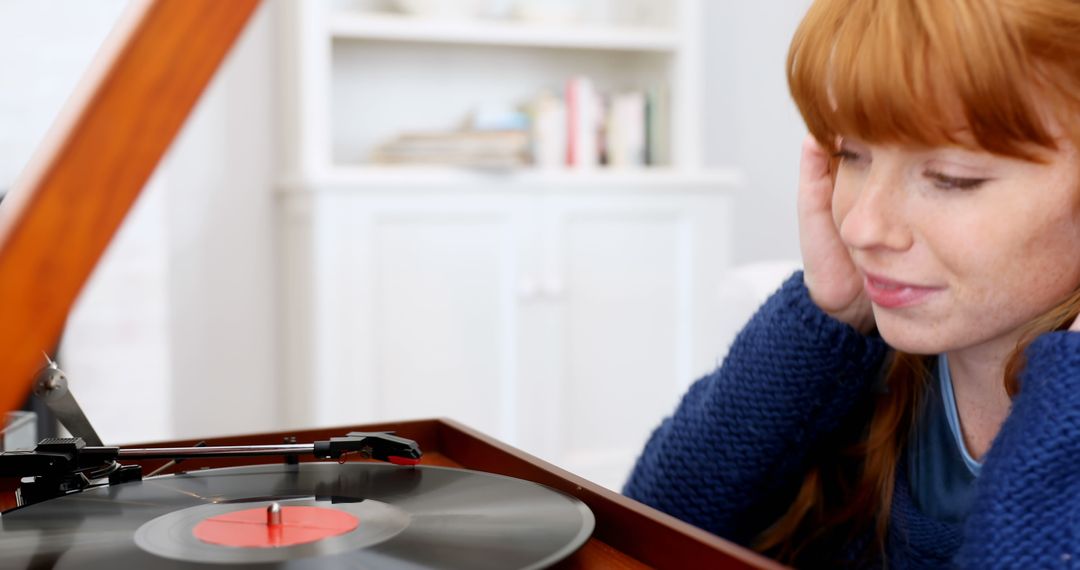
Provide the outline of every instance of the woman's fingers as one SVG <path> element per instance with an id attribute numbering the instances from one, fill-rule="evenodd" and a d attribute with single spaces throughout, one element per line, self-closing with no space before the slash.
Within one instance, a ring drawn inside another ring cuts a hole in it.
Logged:
<path id="1" fill-rule="evenodd" d="M 829 169 L 830 155 L 809 135 L 803 142 L 800 168 L 798 206 L 800 244 L 804 265 L 804 280 L 813 301 L 825 312 L 860 329 L 866 328 L 869 311 L 863 290 L 862 280 L 840 235 L 833 218 L 832 207 L 834 181 Z"/>
<path id="2" fill-rule="evenodd" d="M 832 214 L 833 179 L 829 171 L 829 154 L 809 135 L 804 141 L 802 149 L 798 203 L 800 242 L 805 269 L 809 277 L 827 282 L 837 279 L 845 282 L 855 270 L 846 247 L 841 239 Z M 828 291 L 817 291 L 818 295 Z M 825 295 L 830 299 L 836 295 Z"/>
<path id="3" fill-rule="evenodd" d="M 798 206 L 800 214 L 824 212 L 831 218 L 831 198 L 833 182 L 829 169 L 830 156 L 817 142 L 812 135 L 807 135 L 803 142 L 800 165 Z"/>

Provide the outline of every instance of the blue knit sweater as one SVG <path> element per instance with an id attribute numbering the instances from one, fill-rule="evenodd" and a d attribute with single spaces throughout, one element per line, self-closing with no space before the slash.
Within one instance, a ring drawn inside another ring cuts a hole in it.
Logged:
<path id="1" fill-rule="evenodd" d="M 653 433 L 626 486 L 624 494 L 743 545 L 781 514 L 791 502 L 816 449 L 832 440 L 866 407 L 889 348 L 880 338 L 864 335 L 824 314 L 809 298 L 800 272 L 795 274 L 766 302 L 738 336 L 721 368 L 692 385 L 674 414 Z M 1021 391 L 985 459 L 971 512 L 963 525 L 948 524 L 923 515 L 913 504 L 903 465 L 898 470 L 886 550 L 890 568 L 1070 568 L 1080 562 L 1080 334 L 1062 332 L 1043 335 L 1029 347 Z M 865 528 L 863 538 L 847 542 L 809 565 L 861 559 L 871 530 Z"/>

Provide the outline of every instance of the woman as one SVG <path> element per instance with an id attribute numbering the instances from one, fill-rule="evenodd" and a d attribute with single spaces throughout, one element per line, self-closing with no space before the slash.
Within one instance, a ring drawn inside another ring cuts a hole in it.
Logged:
<path id="1" fill-rule="evenodd" d="M 839 564 L 902 567 L 1058 567 L 1080 561 L 1080 333 L 1080 174 L 1080 2 L 1073 0 L 816 0 L 795 35 L 788 61 L 789 86 L 812 135 L 804 145 L 798 198 L 803 271 L 794 275 L 768 300 L 737 338 L 721 368 L 693 385 L 678 408 L 651 436 L 624 493 L 692 523 L 797 565 Z"/>

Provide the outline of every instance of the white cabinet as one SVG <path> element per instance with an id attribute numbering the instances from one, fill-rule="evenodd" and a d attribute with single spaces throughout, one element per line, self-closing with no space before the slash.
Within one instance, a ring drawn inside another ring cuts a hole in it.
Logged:
<path id="1" fill-rule="evenodd" d="M 310 256 L 300 264 L 310 270 L 312 333 L 318 399 L 299 414 L 320 423 L 350 423 L 438 416 L 457 418 L 488 433 L 504 433 L 511 420 L 513 346 L 517 328 L 517 278 L 522 260 L 520 234 L 529 214 L 521 198 L 459 195 L 401 197 L 392 193 L 354 194 L 335 192 L 318 192 L 294 199 L 310 212 L 310 220 L 296 220 L 312 228 Z M 303 279 L 303 268 L 293 274 Z"/>
<path id="2" fill-rule="evenodd" d="M 743 184 L 737 171 L 700 169 L 698 1 L 648 1 L 670 14 L 650 27 L 527 25 L 517 22 L 412 20 L 354 10 L 361 2 L 284 1 L 283 99 L 286 129 L 280 192 L 283 315 L 282 360 L 287 424 L 323 425 L 444 416 L 456 419 L 612 488 L 619 486 L 652 427 L 670 411 L 690 381 L 713 366 L 728 332 L 717 321 L 719 280 L 729 261 L 730 195 Z M 660 84 L 670 93 L 669 115 L 662 118 L 670 137 L 661 167 L 630 169 L 478 171 L 372 165 L 367 159 L 373 146 L 398 130 L 448 126 L 476 102 L 512 102 L 585 72 L 603 89 L 643 89 Z"/>
<path id="3" fill-rule="evenodd" d="M 638 194 L 562 195 L 541 198 L 542 233 L 537 264 L 547 295 L 523 306 L 519 334 L 520 446 L 590 479 L 615 488 L 620 485 L 650 430 L 671 410 L 691 379 L 712 367 L 719 349 L 715 291 L 728 261 L 729 199 L 712 185 L 709 192 L 661 191 Z"/>
<path id="4" fill-rule="evenodd" d="M 295 424 L 335 424 L 441 416 L 452 417 L 602 483 L 617 487 L 651 427 L 672 407 L 688 382 L 711 366 L 719 349 L 714 307 L 721 273 L 728 261 L 729 191 L 738 179 L 683 180 L 681 187 L 660 189 L 638 182 L 572 184 L 547 181 L 517 182 L 509 192 L 503 180 L 478 176 L 473 183 L 433 191 L 423 184 L 387 181 L 360 192 L 332 186 L 284 194 L 286 240 L 293 245 L 286 267 L 291 315 L 284 327 L 293 334 L 286 354 L 293 366 L 289 415 Z"/>

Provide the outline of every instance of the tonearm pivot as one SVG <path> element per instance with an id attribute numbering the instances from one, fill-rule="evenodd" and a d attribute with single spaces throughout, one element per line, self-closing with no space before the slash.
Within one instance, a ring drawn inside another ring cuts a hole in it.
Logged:
<path id="1" fill-rule="evenodd" d="M 143 479 L 140 465 L 122 465 L 120 461 L 159 459 L 174 460 L 218 458 L 244 456 L 276 456 L 285 458 L 287 462 L 301 455 L 311 455 L 316 458 L 344 461 L 347 454 L 402 465 L 417 465 L 423 455 L 416 442 L 384 432 L 351 432 L 344 436 L 311 443 L 287 443 L 275 445 L 242 445 L 153 448 L 128 448 L 103 445 L 68 388 L 66 377 L 51 359 L 39 374 L 35 386 L 35 393 L 42 397 L 64 425 L 76 437 L 44 439 L 31 450 L 0 452 L 0 478 L 19 478 L 18 506 L 23 506 L 106 482 L 111 485 Z"/>

